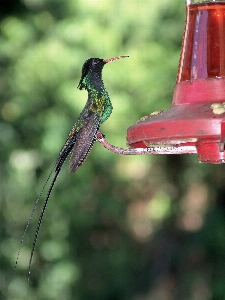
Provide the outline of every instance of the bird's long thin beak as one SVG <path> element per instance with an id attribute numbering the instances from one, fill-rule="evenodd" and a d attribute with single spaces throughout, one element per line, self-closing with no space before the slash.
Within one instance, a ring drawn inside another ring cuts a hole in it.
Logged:
<path id="1" fill-rule="evenodd" d="M 128 56 L 118 56 L 116 57 L 103 60 L 104 64 L 105 63 L 111 62 L 122 58 L 130 57 Z"/>

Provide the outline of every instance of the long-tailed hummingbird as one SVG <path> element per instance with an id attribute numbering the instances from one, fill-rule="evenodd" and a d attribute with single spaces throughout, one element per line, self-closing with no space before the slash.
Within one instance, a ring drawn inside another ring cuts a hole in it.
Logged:
<path id="1" fill-rule="evenodd" d="M 55 173 L 46 196 L 38 222 L 35 234 L 29 263 L 28 274 L 28 279 L 29 281 L 31 265 L 37 240 L 40 228 L 47 204 L 57 178 L 65 161 L 71 152 L 72 152 L 69 164 L 69 172 L 74 172 L 81 166 L 88 156 L 97 138 L 97 133 L 101 124 L 107 120 L 111 113 L 113 108 L 108 94 L 102 79 L 102 70 L 105 64 L 129 56 L 120 56 L 108 59 L 91 58 L 86 60 L 82 68 L 82 72 L 78 87 L 80 90 L 84 89 L 88 91 L 88 98 L 86 103 L 76 122 L 74 124 L 63 147 L 62 148 L 55 162 L 54 166 L 47 179 L 35 204 L 25 229 L 20 245 L 16 261 L 17 264 L 20 251 L 22 245 L 31 220 L 38 203 L 49 180 L 53 172 Z"/>

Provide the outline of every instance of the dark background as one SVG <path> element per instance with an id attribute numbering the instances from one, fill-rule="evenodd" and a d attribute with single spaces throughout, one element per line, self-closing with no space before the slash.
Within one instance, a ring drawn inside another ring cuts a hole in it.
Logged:
<path id="1" fill-rule="evenodd" d="M 126 129 L 142 117 L 156 110 L 170 108 L 177 69 L 184 25 L 185 13 L 185 1 L 175 0 L 106 0 L 102 1 L 88 0 L 34 0 L 14 1 L 10 0 L 0 4 L 0 199 L 0 299 L 19 300 L 70 300 L 104 299 L 111 300 L 192 300 L 225 300 L 225 225 L 224 186 L 225 178 L 224 165 L 199 164 L 197 155 L 133 156 L 118 156 L 105 150 L 100 144 L 96 143 L 87 161 L 75 174 L 68 174 L 66 163 L 58 179 L 46 211 L 38 240 L 31 272 L 30 284 L 27 283 L 27 271 L 34 233 L 44 198 L 38 206 L 21 251 L 17 268 L 14 267 L 21 238 L 35 201 L 72 126 L 86 101 L 87 93 L 76 89 L 79 79 L 83 62 L 90 57 L 106 58 L 121 55 L 130 55 L 129 59 L 120 60 L 104 67 L 103 77 L 114 107 L 113 114 L 101 129 L 111 143 L 125 148 Z"/>

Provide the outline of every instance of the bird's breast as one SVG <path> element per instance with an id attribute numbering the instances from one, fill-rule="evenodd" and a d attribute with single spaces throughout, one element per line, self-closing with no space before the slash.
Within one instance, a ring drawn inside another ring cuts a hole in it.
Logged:
<path id="1" fill-rule="evenodd" d="M 95 97 L 91 103 L 90 108 L 91 111 L 98 114 L 100 116 L 101 116 L 105 108 L 105 104 L 106 100 L 103 94 L 101 97 Z"/>

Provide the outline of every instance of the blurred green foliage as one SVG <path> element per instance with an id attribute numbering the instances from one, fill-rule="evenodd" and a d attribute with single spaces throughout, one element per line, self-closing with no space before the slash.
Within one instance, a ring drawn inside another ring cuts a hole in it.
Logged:
<path id="1" fill-rule="evenodd" d="M 0 299 L 22 300 L 85 300 L 89 299 L 128 300 L 190 300 L 225 299 L 225 208 L 224 204 L 225 190 L 225 174 L 223 165 L 198 165 L 197 156 L 153 156 L 131 157 L 117 156 L 105 150 L 100 144 L 96 143 L 87 161 L 75 174 L 68 174 L 65 165 L 58 179 L 46 211 L 38 240 L 31 272 L 31 282 L 27 284 L 27 271 L 34 233 L 42 203 L 40 203 L 29 227 L 16 270 L 14 266 L 22 234 L 36 199 L 63 144 L 69 131 L 85 103 L 88 93 L 76 89 L 84 61 L 91 57 L 107 58 L 119 55 L 130 55 L 129 59 L 119 61 L 104 67 L 103 77 L 114 107 L 113 114 L 101 129 L 111 143 L 125 147 L 126 129 L 143 116 L 160 109 L 167 109 L 171 104 L 182 38 L 185 15 L 185 4 L 179 0 L 106 0 L 102 1 L 90 0 L 15 0 L 1 4 L 0 39 L 0 188 Z"/>

